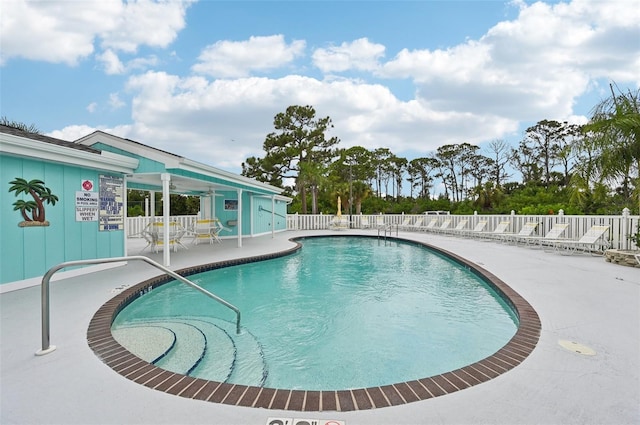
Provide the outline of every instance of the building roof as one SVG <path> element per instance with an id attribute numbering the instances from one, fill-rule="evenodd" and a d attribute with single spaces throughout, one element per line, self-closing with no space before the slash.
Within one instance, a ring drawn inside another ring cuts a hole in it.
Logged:
<path id="1" fill-rule="evenodd" d="M 51 137 L 37 133 L 28 132 L 17 128 L 4 125 L 0 125 L 0 133 L 3 133 L 25 138 L 39 141 L 82 151 L 99 154 L 102 152 L 89 146 L 81 145 L 71 142 Z"/>

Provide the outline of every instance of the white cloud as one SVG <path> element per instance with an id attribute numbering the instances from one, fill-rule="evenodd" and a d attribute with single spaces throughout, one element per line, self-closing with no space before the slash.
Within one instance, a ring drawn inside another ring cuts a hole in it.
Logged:
<path id="1" fill-rule="evenodd" d="M 111 49 L 107 49 L 107 50 L 100 54 L 96 55 L 96 59 L 103 64 L 103 67 L 106 74 L 110 75 L 119 74 L 123 74 L 125 71 L 125 66 L 120 60 L 115 52 Z"/>
<path id="2" fill-rule="evenodd" d="M 518 122 L 498 116 L 436 111 L 426 103 L 415 100 L 407 102 L 400 101 L 384 86 L 348 80 L 323 81 L 303 76 L 289 76 L 278 79 L 256 78 L 208 81 L 202 77 L 183 78 L 159 72 L 149 72 L 129 79 L 128 89 L 134 93 L 133 108 L 134 124 L 126 136 L 142 142 L 153 141 L 154 146 L 214 165 L 238 171 L 240 165 L 249 155 L 263 156 L 262 144 L 266 135 L 273 130 L 273 117 L 291 105 L 313 105 L 319 117 L 330 116 L 335 126 L 328 135 L 340 137 L 343 147 L 358 145 L 372 149 L 383 146 L 391 148 L 398 155 L 414 152 L 426 153 L 445 143 L 481 142 L 483 137 L 496 138 L 516 129 Z M 452 122 L 457 124 L 452 132 Z"/>
<path id="3" fill-rule="evenodd" d="M 167 47 L 176 37 L 178 32 L 185 27 L 185 18 L 186 10 L 194 0 L 179 0 L 165 1 L 140 0 L 121 3 L 120 13 L 116 16 L 113 27 L 100 33 L 103 47 L 131 53 L 135 52 L 140 45 L 146 45 L 156 47 Z"/>
<path id="4" fill-rule="evenodd" d="M 2 2 L 2 12 L 0 16 L 0 38 L 2 42 L 0 64 L 4 65 L 11 57 L 21 57 L 26 59 L 74 65 L 94 53 L 96 40 L 106 50 L 134 53 L 140 45 L 159 47 L 165 47 L 175 39 L 179 31 L 185 27 L 185 12 L 193 0 L 178 0 L 164 1 L 142 0 L 125 2 L 121 1 L 41 1 L 11 0 Z"/>
<path id="5" fill-rule="evenodd" d="M 521 9 L 516 20 L 501 22 L 489 30 L 485 36 L 448 49 L 401 51 L 393 59 L 382 66 L 379 75 L 386 78 L 412 78 L 417 84 L 419 98 L 440 110 L 467 111 L 474 114 L 488 113 L 519 120 L 565 119 L 573 113 L 574 100 L 591 88 L 593 79 L 607 79 L 640 82 L 640 52 L 637 39 L 640 28 L 640 9 L 630 1 L 599 2 L 576 0 L 570 3 L 559 3 L 553 6 L 539 2 L 528 6 L 521 2 L 516 3 Z"/>
<path id="6" fill-rule="evenodd" d="M 62 130 L 56 130 L 46 134 L 48 136 L 62 140 L 70 141 L 74 141 L 89 134 L 90 134 L 96 130 L 95 128 L 90 126 L 84 125 L 73 125 L 62 128 Z"/>
<path id="7" fill-rule="evenodd" d="M 320 48 L 315 50 L 312 56 L 315 67 L 316 66 L 324 72 L 340 72 L 353 69 L 367 71 L 374 71 L 378 66 L 378 60 L 384 57 L 385 50 L 385 46 L 380 44 L 372 43 L 366 38 L 361 38 L 352 42 L 345 42 L 338 46 L 332 46 L 328 48 Z"/>
<path id="8" fill-rule="evenodd" d="M 135 71 L 145 70 L 158 64 L 158 60 L 156 56 L 152 55 L 147 57 L 143 57 L 135 58 L 127 62 L 126 64 L 121 61 L 116 53 L 112 49 L 108 49 L 100 54 L 96 54 L 96 60 L 101 63 L 103 69 L 107 75 L 119 75 Z"/>
<path id="9" fill-rule="evenodd" d="M 205 48 L 198 58 L 199 62 L 192 67 L 194 72 L 220 78 L 232 78 L 249 76 L 254 71 L 267 71 L 279 68 L 288 64 L 304 53 L 306 43 L 298 39 L 287 45 L 283 35 L 272 35 L 274 36 L 252 37 L 245 41 L 219 41 Z"/>
<path id="10" fill-rule="evenodd" d="M 95 102 L 91 102 L 86 108 L 86 109 L 89 113 L 93 113 L 96 111 L 98 104 Z"/>
<path id="11" fill-rule="evenodd" d="M 112 109 L 119 109 L 125 106 L 126 104 L 120 98 L 118 93 L 111 93 L 109 96 L 109 104 Z"/>

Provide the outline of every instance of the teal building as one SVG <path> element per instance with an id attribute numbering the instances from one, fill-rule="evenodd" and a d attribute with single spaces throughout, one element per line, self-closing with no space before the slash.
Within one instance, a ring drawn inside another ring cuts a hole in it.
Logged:
<path id="1" fill-rule="evenodd" d="M 65 141 L 0 125 L 0 291 L 38 284 L 46 271 L 62 262 L 124 256 L 127 252 L 127 236 L 132 233 L 127 220 L 127 189 L 145 190 L 153 194 L 159 191 L 166 200 L 172 193 L 200 196 L 200 218 L 217 218 L 228 228 L 225 237 L 237 239 L 237 247 L 242 247 L 242 238 L 266 235 L 286 230 L 286 210 L 290 199 L 282 195 L 282 189 L 133 141 L 97 131 L 74 142 Z M 163 203 L 162 211 L 149 211 L 155 220 L 170 224 L 169 203 Z M 171 249 L 163 251 L 163 265 L 170 266 Z"/>

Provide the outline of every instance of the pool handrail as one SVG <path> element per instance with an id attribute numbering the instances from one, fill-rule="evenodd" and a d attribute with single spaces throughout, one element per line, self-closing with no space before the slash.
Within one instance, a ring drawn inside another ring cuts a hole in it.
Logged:
<path id="1" fill-rule="evenodd" d="M 170 276 L 190 286 L 232 310 L 236 313 L 236 333 L 240 335 L 240 325 L 241 313 L 239 309 L 233 305 L 180 275 L 145 256 L 126 256 L 124 257 L 116 257 L 97 259 L 78 260 L 65 262 L 58 264 L 47 271 L 43 277 L 41 285 L 42 327 L 42 348 L 34 353 L 38 356 L 44 355 L 54 351 L 56 347 L 50 344 L 50 313 L 49 292 L 50 280 L 54 273 L 64 268 L 74 266 L 109 263 L 120 262 L 126 262 L 134 260 L 141 260 L 159 269 Z"/>

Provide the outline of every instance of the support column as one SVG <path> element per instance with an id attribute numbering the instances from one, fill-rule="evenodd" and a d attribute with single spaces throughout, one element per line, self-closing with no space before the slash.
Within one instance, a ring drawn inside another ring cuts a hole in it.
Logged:
<path id="1" fill-rule="evenodd" d="M 163 236 L 163 264 L 166 268 L 170 266 L 170 248 L 169 244 L 170 238 L 169 226 L 170 212 L 170 183 L 171 177 L 169 173 L 162 173 L 161 175 L 163 194 L 163 229 L 164 227 Z"/>
<path id="2" fill-rule="evenodd" d="M 242 214 L 243 210 L 242 205 L 242 189 L 237 189 L 238 204 L 237 215 L 237 230 L 238 236 L 237 243 L 237 247 L 240 248 L 242 247 Z"/>

